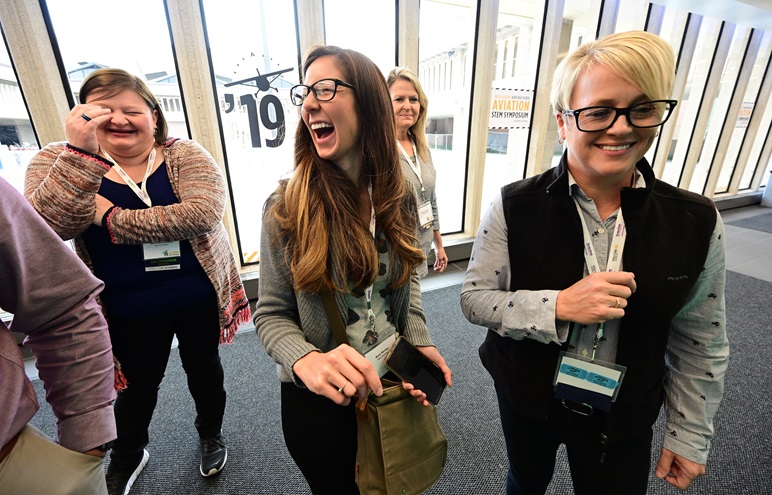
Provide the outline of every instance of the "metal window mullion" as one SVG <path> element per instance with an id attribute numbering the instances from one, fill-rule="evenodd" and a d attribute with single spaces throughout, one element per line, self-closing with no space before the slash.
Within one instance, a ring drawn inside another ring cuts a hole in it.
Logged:
<path id="1" fill-rule="evenodd" d="M 688 190 L 704 145 L 703 141 L 710 121 L 711 112 L 720 88 L 721 77 L 725 66 L 735 29 L 735 24 L 724 21 L 716 44 L 699 105 L 696 121 L 691 133 L 689 141 L 684 165 L 679 182 L 679 187 Z M 713 197 L 710 193 L 707 197 Z"/>
<path id="2" fill-rule="evenodd" d="M 726 156 L 747 89 L 754 65 L 755 57 L 761 42 L 763 32 L 759 30 L 751 30 L 751 34 L 747 42 L 740 68 L 738 72 L 733 90 L 717 143 L 715 152 L 711 162 L 705 186 L 704 192 L 709 191 L 711 196 L 716 195 L 716 187 L 724 167 L 733 167 L 732 178 L 737 174 L 741 176 L 745 168 L 745 164 L 726 163 Z M 745 131 L 747 136 L 747 127 Z"/>
<path id="3" fill-rule="evenodd" d="M 538 55 L 536 77 L 528 142 L 528 151 L 526 157 L 525 177 L 529 177 L 542 172 L 550 168 L 557 129 L 557 124 L 550 105 L 550 94 L 558 53 L 566 53 L 569 47 L 570 36 L 562 36 L 563 18 L 565 7 L 565 0 L 546 0 L 543 17 L 533 19 L 540 22 L 540 26 L 535 21 L 534 32 L 541 26 L 541 37 Z"/>
<path id="4" fill-rule="evenodd" d="M 764 131 L 761 126 L 766 109 L 772 97 L 772 50 L 767 59 L 762 81 L 754 101 L 754 106 L 739 153 L 738 153 L 735 166 L 743 169 L 734 173 L 731 179 L 728 192 L 732 194 L 737 194 L 740 188 L 745 169 L 750 166 L 756 168 L 750 183 L 752 190 L 758 190 L 767 166 L 760 166 L 761 162 L 757 160 L 755 163 L 747 163 L 750 158 L 755 142 Z"/>
<path id="5" fill-rule="evenodd" d="M 620 4 L 620 0 L 603 0 L 600 10 L 596 36 L 598 39 L 602 37 L 616 32 L 616 26 L 618 19 Z"/>
<path id="6" fill-rule="evenodd" d="M 499 0 L 477 0 L 475 14 L 478 21 L 474 34 L 473 71 L 471 81 L 471 93 L 469 107 L 469 123 L 466 151 L 466 181 L 464 191 L 465 200 L 463 224 L 464 234 L 475 236 L 482 212 L 482 193 L 485 168 L 490 101 L 494 68 L 489 55 L 494 52 L 496 44 L 496 33 L 499 5 Z"/>
<path id="7" fill-rule="evenodd" d="M 689 73 L 693 62 L 700 30 L 702 25 L 703 17 L 695 14 L 688 14 L 680 47 L 674 47 L 677 51 L 677 59 L 676 76 L 671 97 L 681 102 L 675 108 L 669 120 L 661 129 L 653 164 L 653 170 L 657 178 L 662 178 L 673 141 L 678 120 L 678 113 L 685 110 L 682 100 L 688 80 Z"/>

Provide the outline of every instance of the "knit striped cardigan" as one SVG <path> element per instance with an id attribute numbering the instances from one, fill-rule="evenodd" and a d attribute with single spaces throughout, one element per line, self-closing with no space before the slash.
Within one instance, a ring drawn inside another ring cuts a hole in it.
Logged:
<path id="1" fill-rule="evenodd" d="M 137 210 L 110 208 L 102 223 L 108 230 L 114 244 L 134 244 L 164 242 L 183 239 L 189 240 L 195 255 L 212 284 L 218 297 L 220 328 L 220 343 L 231 343 L 240 324 L 251 319 L 250 308 L 222 220 L 225 208 L 226 190 L 221 171 L 209 153 L 195 141 L 170 139 L 164 147 L 164 160 L 173 191 L 180 203 Z M 32 205 L 63 240 L 74 239 L 76 252 L 88 267 L 94 270 L 81 234 L 91 225 L 96 210 L 95 199 L 103 177 L 111 169 L 112 163 L 101 157 L 63 143 L 52 143 L 36 154 L 28 166 L 25 181 L 25 195 Z M 125 385 L 119 372 L 116 379 L 117 389 Z"/>

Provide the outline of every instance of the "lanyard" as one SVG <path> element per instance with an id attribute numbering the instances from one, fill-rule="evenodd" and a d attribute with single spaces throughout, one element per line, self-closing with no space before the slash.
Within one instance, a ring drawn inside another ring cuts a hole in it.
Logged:
<path id="1" fill-rule="evenodd" d="M 365 291 L 368 319 L 372 331 L 375 332 L 375 315 L 371 303 L 374 284 L 371 284 Z M 376 226 L 375 212 L 372 200 L 372 187 L 371 183 L 368 187 L 368 192 L 370 201 L 371 211 L 369 227 L 369 231 L 375 240 Z"/>
<path id="2" fill-rule="evenodd" d="M 614 229 L 613 238 L 607 262 L 607 272 L 620 271 L 622 254 L 626 238 L 626 229 L 621 207 L 618 210 L 616 223 Z M 575 204 L 583 228 L 584 248 L 584 256 L 587 267 L 590 274 L 600 271 L 599 266 L 588 228 L 582 211 L 576 199 Z M 594 360 L 598 345 L 603 336 L 603 331 L 604 323 L 600 323 L 597 328 L 596 334 L 593 343 L 593 348 L 591 362 Z"/>
<path id="3" fill-rule="evenodd" d="M 103 155 L 115 165 L 113 167 L 119 175 L 132 190 L 148 207 L 152 207 L 152 202 L 147 192 L 147 180 L 152 171 L 156 156 L 156 152 L 155 145 L 153 145 L 148 158 L 147 166 L 141 188 L 137 184 L 125 171 L 118 163 L 118 162 L 109 155 L 107 151 L 102 150 Z"/>
<path id="4" fill-rule="evenodd" d="M 418 179 L 421 186 L 421 192 L 425 194 L 425 191 L 421 173 L 419 156 L 414 143 L 410 143 L 412 144 L 415 160 L 415 164 L 411 159 L 399 141 L 397 141 L 398 146 L 401 152 L 411 167 Z"/>

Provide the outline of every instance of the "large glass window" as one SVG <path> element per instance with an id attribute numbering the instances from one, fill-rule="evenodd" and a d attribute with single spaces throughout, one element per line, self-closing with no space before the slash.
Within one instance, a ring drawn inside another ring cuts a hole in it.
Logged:
<path id="1" fill-rule="evenodd" d="M 686 85 L 682 99 L 678 104 L 680 108 L 678 112 L 671 151 L 668 161 L 665 166 L 662 179 L 671 184 L 677 186 L 679 182 L 690 143 L 702 97 L 720 29 L 720 21 L 704 17 L 696 44 L 694 58 L 690 67 Z M 694 136 L 695 142 L 700 143 L 706 136 Z"/>
<path id="2" fill-rule="evenodd" d="M 759 130 L 755 137 L 751 151 L 749 156 L 744 174 L 739 187 L 740 190 L 750 188 L 753 178 L 758 167 L 764 168 L 765 164 L 760 162 L 761 154 L 768 139 L 772 139 L 772 103 L 767 105 L 763 116 Z M 768 174 L 762 177 L 761 186 L 767 185 Z"/>
<path id="3" fill-rule="evenodd" d="M 627 0 L 620 1 L 615 32 L 623 32 L 633 30 L 643 30 L 650 4 L 648 0 Z"/>
<path id="4" fill-rule="evenodd" d="M 750 188 L 755 173 L 759 167 L 764 167 L 765 163 L 759 163 L 760 156 L 765 143 L 769 137 L 770 127 L 772 124 L 772 102 L 767 102 L 766 108 L 762 117 L 758 132 L 756 133 L 739 188 L 740 190 Z M 763 44 L 769 45 L 771 32 L 766 32 L 764 38 Z M 762 178 L 761 185 L 766 185 L 770 173 L 765 173 Z M 766 77 L 772 77 L 772 70 L 768 65 L 765 67 Z M 767 166 L 772 167 L 771 161 Z M 768 60 L 765 64 L 772 64 Z M 772 169 L 768 168 L 767 172 Z M 762 75 L 765 74 L 762 70 Z"/>
<path id="5" fill-rule="evenodd" d="M 23 193 L 24 176 L 27 165 L 39 148 L 22 95 L 16 75 L 13 68 L 4 38 L 0 47 L 0 176 Z"/>
<path id="6" fill-rule="evenodd" d="M 735 169 L 738 165 L 737 158 L 744 140 L 760 87 L 770 56 L 772 33 L 766 32 L 762 36 L 757 55 L 743 99 L 741 108 L 734 127 L 719 179 L 716 186 L 716 193 L 727 192 L 732 177 L 735 173 Z M 751 175 L 756 169 L 755 163 L 743 164 L 743 178 L 745 173 L 750 170 Z"/>
<path id="7" fill-rule="evenodd" d="M 370 58 L 381 70 L 386 75 L 396 64 L 396 14 L 394 1 L 331 0 L 324 0 L 324 12 L 325 40 L 328 45 L 335 45 L 356 50 Z"/>
<path id="8" fill-rule="evenodd" d="M 677 59 L 681 47 L 681 43 L 689 14 L 687 11 L 671 8 L 667 8 L 664 14 L 660 31 L 656 33 L 671 44 Z M 666 143 L 661 141 L 662 137 L 658 137 L 654 145 L 652 145 L 645 155 L 650 164 L 654 164 L 655 156 L 658 153 L 664 153 L 668 156 L 667 160 L 672 160 L 672 154 L 671 145 L 675 143 L 675 140 Z M 671 121 L 665 125 L 671 125 L 679 120 L 671 117 Z M 681 109 L 682 101 L 675 109 L 677 115 Z"/>
<path id="9" fill-rule="evenodd" d="M 184 138 L 189 138 L 186 120 L 183 110 L 163 0 L 135 0 L 131 2 L 105 2 L 101 0 L 79 0 L 76 9 L 70 0 L 45 0 L 68 79 L 76 101 L 79 88 L 86 75 L 98 68 L 105 67 L 121 68 L 144 79 L 162 107 L 169 126 L 169 136 Z"/>
<path id="10" fill-rule="evenodd" d="M 706 181 L 712 167 L 722 167 L 723 163 L 712 163 L 723 128 L 729 104 L 737 81 L 737 77 L 741 66 L 745 49 L 747 45 L 750 29 L 743 26 L 737 26 L 734 31 L 732 41 L 730 45 L 729 54 L 723 69 L 718 94 L 713 103 L 705 139 L 695 139 L 692 146 L 701 146 L 699 158 L 688 190 L 702 194 L 706 193 L 705 188 Z M 726 168 L 731 171 L 733 164 L 728 164 Z"/>
<path id="11" fill-rule="evenodd" d="M 437 174 L 436 190 L 440 223 L 443 233 L 460 232 L 463 228 L 463 202 L 466 171 L 467 145 L 469 129 L 471 82 L 475 26 L 471 0 L 461 0 L 450 3 L 443 1 L 424 0 L 420 4 L 419 37 L 420 41 L 418 75 L 428 99 L 428 126 L 426 133 Z"/>
<path id="12" fill-rule="evenodd" d="M 533 16 L 541 16 L 544 10 L 544 1 L 538 1 L 532 4 L 509 0 L 500 2 L 496 35 L 497 52 L 500 56 L 493 74 L 490 114 L 483 185 L 482 204 L 487 205 L 503 185 L 524 178 L 524 173 L 535 81 L 542 20 Z M 488 209 L 483 207 L 483 214 Z"/>
<path id="13" fill-rule="evenodd" d="M 240 252 L 243 264 L 258 263 L 262 207 L 270 194 L 275 190 L 280 179 L 289 176 L 294 165 L 293 152 L 295 131 L 299 122 L 299 110 L 290 101 L 289 88 L 299 83 L 297 40 L 293 2 L 284 2 L 241 0 L 203 0 L 207 35 L 210 47 L 229 176 L 235 213 Z"/>
<path id="14" fill-rule="evenodd" d="M 563 57 L 581 45 L 594 39 L 599 20 L 599 11 L 601 2 L 590 0 L 565 0 L 561 38 L 563 46 L 559 46 L 559 56 L 556 61 L 556 66 L 548 69 L 554 71 Z M 558 142 L 557 124 L 550 126 L 550 130 L 554 129 L 553 138 L 553 150 L 552 167 L 557 166 L 563 153 L 564 146 Z M 550 92 L 551 88 L 543 88 L 542 91 Z M 564 45 L 566 39 L 569 45 Z M 570 33 L 566 37 L 564 33 Z"/>

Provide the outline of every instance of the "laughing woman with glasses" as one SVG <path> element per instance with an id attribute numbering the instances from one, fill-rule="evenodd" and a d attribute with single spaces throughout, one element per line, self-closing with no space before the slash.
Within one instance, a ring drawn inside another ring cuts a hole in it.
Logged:
<path id="1" fill-rule="evenodd" d="M 483 220 L 476 239 L 461 294 L 461 305 L 468 320 L 490 329 L 479 351 L 484 365 L 494 379 L 510 466 L 506 479 L 507 493 L 544 493 L 552 477 L 558 446 L 565 443 L 575 493 L 647 493 L 654 423 L 664 401 L 668 425 L 654 475 L 685 491 L 696 477 L 703 475 L 713 433 L 712 421 L 721 398 L 728 355 L 724 298 L 725 266 L 722 222 L 711 200 L 658 180 L 644 156 L 677 104 L 669 99 L 676 74 L 673 49 L 657 35 L 636 31 L 610 35 L 581 46 L 563 60 L 556 71 L 551 98 L 561 140 L 567 145 L 559 166 L 540 175 L 504 186 Z"/>
<path id="2" fill-rule="evenodd" d="M 400 170 L 390 98 L 385 79 L 373 62 L 355 51 L 329 46 L 314 47 L 303 64 L 304 83 L 290 89 L 292 102 L 300 107 L 301 119 L 296 134 L 294 175 L 277 189 L 265 205 L 261 243 L 261 278 L 254 326 L 268 354 L 277 362 L 281 389 L 282 427 L 287 448 L 314 493 L 359 494 L 355 479 L 357 436 L 354 397 L 365 398 L 371 389 L 377 396 L 382 394 L 381 378 L 386 372 L 381 353 L 401 333 L 442 369 L 449 385 L 452 373 L 430 340 L 422 307 L 416 266 L 425 260 L 416 240 L 415 201 Z M 321 295 L 331 294 L 350 344 L 336 345 Z M 424 392 L 405 384 L 416 400 L 428 406 Z"/>

